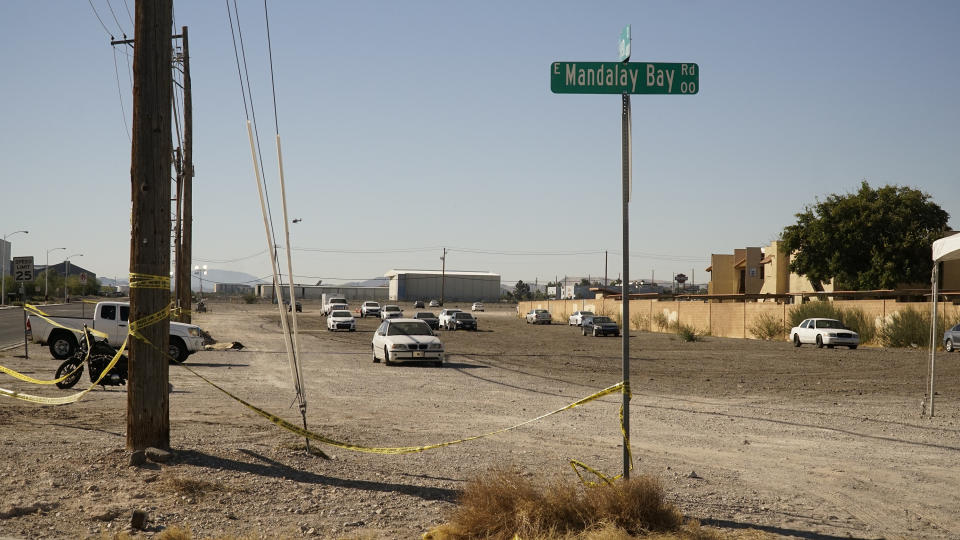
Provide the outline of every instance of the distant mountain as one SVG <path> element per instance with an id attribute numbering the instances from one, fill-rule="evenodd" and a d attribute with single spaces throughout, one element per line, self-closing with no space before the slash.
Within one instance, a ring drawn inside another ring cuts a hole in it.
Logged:
<path id="1" fill-rule="evenodd" d="M 366 280 L 349 282 L 342 285 L 344 286 L 353 287 L 384 287 L 389 285 L 389 278 L 383 277 L 379 277 Z"/>

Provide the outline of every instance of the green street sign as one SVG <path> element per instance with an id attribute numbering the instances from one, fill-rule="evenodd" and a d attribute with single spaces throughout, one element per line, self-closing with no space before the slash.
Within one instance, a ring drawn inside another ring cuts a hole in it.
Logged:
<path id="1" fill-rule="evenodd" d="M 603 62 L 554 62 L 551 66 L 551 89 L 553 93 L 604 94 L 697 94 L 699 89 L 699 69 L 697 63 Z"/>

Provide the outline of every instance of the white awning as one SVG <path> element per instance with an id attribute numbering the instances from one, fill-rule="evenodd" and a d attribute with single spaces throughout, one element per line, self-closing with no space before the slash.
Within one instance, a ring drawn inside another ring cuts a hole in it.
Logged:
<path id="1" fill-rule="evenodd" d="M 955 260 L 960 259 L 960 232 L 951 236 L 935 241 L 932 247 L 932 257 L 934 261 L 938 261 Z"/>

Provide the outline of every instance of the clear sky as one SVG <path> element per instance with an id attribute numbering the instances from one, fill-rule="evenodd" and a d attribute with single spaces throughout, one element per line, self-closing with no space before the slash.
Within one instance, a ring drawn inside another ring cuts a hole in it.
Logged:
<path id="1" fill-rule="evenodd" d="M 926 192 L 960 225 L 960 77 L 957 67 L 960 3 L 952 1 L 625 2 L 307 2 L 269 2 L 278 110 L 291 219 L 297 282 L 376 277 L 393 268 L 439 268 L 442 247 L 448 247 L 447 269 L 498 271 L 505 281 L 545 281 L 557 275 L 604 275 L 604 250 L 608 250 L 611 279 L 621 271 L 620 98 L 614 95 L 564 95 L 550 93 L 549 65 L 556 60 L 616 61 L 620 28 L 633 24 L 633 61 L 694 62 L 700 64 L 700 93 L 695 96 L 633 96 L 634 197 L 631 206 L 631 278 L 669 278 L 673 272 L 695 273 L 697 282 L 706 281 L 710 254 L 769 243 L 815 198 L 854 191 L 860 183 L 910 185 Z M 110 35 L 132 34 L 134 0 L 91 0 L 107 31 L 86 1 L 12 1 L 0 6 L 0 48 L 5 51 L 0 89 L 2 172 L 0 235 L 27 228 L 30 233 L 13 236 L 13 256 L 32 255 L 43 265 L 48 248 L 53 265 L 72 253 L 84 253 L 73 261 L 105 277 L 125 276 L 129 265 L 130 157 L 131 59 L 127 50 L 109 46 Z M 270 273 L 225 2 L 175 2 L 175 26 L 189 25 L 195 125 L 194 264 L 264 276 Z M 263 2 L 238 1 L 275 222 L 282 226 Z"/>

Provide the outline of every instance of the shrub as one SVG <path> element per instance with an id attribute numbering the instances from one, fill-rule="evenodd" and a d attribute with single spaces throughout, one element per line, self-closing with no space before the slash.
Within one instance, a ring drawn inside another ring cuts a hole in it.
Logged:
<path id="1" fill-rule="evenodd" d="M 242 299 L 245 304 L 252 304 L 256 303 L 257 300 L 257 296 L 253 293 L 249 293 L 242 296 Z"/>
<path id="2" fill-rule="evenodd" d="M 887 319 L 880 329 L 879 336 L 883 345 L 887 347 L 929 347 L 930 319 L 930 314 L 913 308 L 907 308 L 888 315 Z"/>
<path id="3" fill-rule="evenodd" d="M 693 342 L 700 341 L 701 337 L 700 333 L 693 327 L 678 322 L 676 325 L 676 332 L 683 342 Z"/>
<path id="4" fill-rule="evenodd" d="M 630 318 L 633 327 L 639 330 L 648 331 L 650 330 L 650 317 L 643 313 L 633 313 Z"/>
<path id="5" fill-rule="evenodd" d="M 813 301 L 797 305 L 789 310 L 789 323 L 790 327 L 796 327 L 804 320 L 810 318 L 826 318 L 842 320 L 842 310 L 831 302 L 827 301 Z"/>
<path id="6" fill-rule="evenodd" d="M 601 529 L 606 533 L 602 538 L 628 538 L 644 536 L 652 532 L 673 532 L 671 538 L 686 539 L 720 538 L 715 533 L 701 528 L 695 523 L 685 524 L 681 513 L 673 504 L 665 500 L 664 490 L 656 478 L 642 476 L 584 488 L 557 481 L 545 487 L 536 486 L 517 471 L 495 471 L 471 481 L 460 496 L 459 505 L 453 510 L 450 521 L 423 536 L 427 539 L 458 539 L 480 538 L 509 540 L 515 538 L 582 538 Z"/>
<path id="7" fill-rule="evenodd" d="M 765 313 L 757 317 L 753 324 L 750 328 L 750 332 L 759 339 L 764 340 L 783 340 L 788 330 L 785 326 L 781 318 Z"/>
<path id="8" fill-rule="evenodd" d="M 658 312 L 653 315 L 652 320 L 653 324 L 656 326 L 658 331 L 662 332 L 668 329 L 670 325 L 669 321 L 666 315 L 662 312 Z"/>

